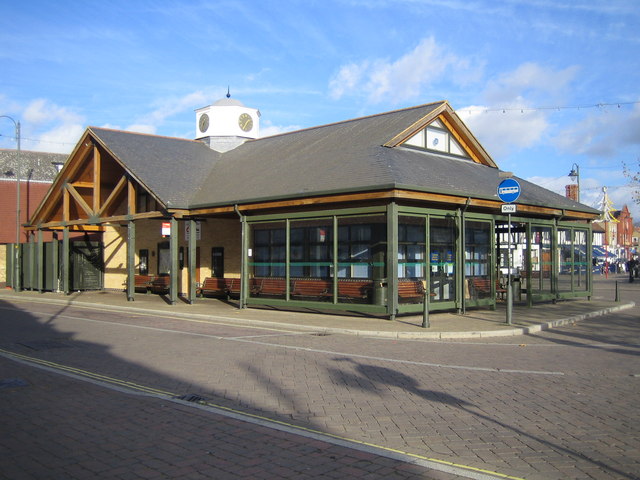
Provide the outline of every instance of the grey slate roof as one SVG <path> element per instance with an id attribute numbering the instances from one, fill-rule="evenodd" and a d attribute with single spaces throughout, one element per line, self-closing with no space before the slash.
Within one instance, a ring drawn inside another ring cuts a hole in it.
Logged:
<path id="1" fill-rule="evenodd" d="M 212 150 L 203 143 L 199 141 L 157 136 L 99 128 L 90 126 L 90 131 L 123 165 L 141 184 L 147 188 L 167 207 L 182 208 L 189 205 L 191 196 L 200 189 L 202 183 L 219 158 L 220 154 Z"/>
<path id="2" fill-rule="evenodd" d="M 234 150 L 221 154 L 210 149 L 201 142 L 94 128 L 90 129 L 142 184 L 151 190 L 168 208 L 197 208 L 336 193 L 398 188 L 492 200 L 498 200 L 497 187 L 501 180 L 498 169 L 462 159 L 402 146 L 391 148 L 383 146 L 389 140 L 442 105 L 438 103 L 430 104 L 249 141 Z M 523 193 L 517 203 L 579 211 L 597 214 L 595 210 L 519 178 Z"/>
<path id="3" fill-rule="evenodd" d="M 20 175 L 21 181 L 30 181 L 53 182 L 59 170 L 52 163 L 63 163 L 68 159 L 68 154 L 63 154 L 29 151 L 21 150 L 19 162 L 20 166 Z M 12 149 L 0 149 L 0 179 L 15 180 L 16 178 L 18 162 L 17 157 L 17 151 Z"/>

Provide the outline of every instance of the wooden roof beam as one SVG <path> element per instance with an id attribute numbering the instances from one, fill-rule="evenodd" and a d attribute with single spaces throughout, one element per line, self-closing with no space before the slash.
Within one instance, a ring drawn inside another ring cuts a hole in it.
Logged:
<path id="1" fill-rule="evenodd" d="M 101 217 L 107 209 L 110 207 L 117 197 L 122 191 L 127 184 L 128 179 L 127 179 L 126 175 L 123 175 L 112 191 L 111 193 L 104 203 L 97 212 L 97 216 Z"/>

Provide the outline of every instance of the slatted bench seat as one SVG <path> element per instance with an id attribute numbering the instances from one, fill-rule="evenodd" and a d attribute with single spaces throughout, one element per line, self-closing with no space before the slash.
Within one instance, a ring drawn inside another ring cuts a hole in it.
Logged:
<path id="1" fill-rule="evenodd" d="M 472 287 L 479 298 L 481 294 L 487 296 L 491 296 L 491 284 L 490 279 L 482 277 L 472 277 L 471 280 Z M 506 292 L 506 289 L 502 288 L 496 279 L 495 286 L 496 290 L 496 294 L 501 295 L 503 299 Z"/>
<path id="2" fill-rule="evenodd" d="M 214 277 L 206 277 L 204 281 L 200 287 L 196 291 L 196 295 L 201 297 L 206 296 L 227 296 L 226 283 L 224 278 Z"/>
<path id="3" fill-rule="evenodd" d="M 241 282 L 241 278 L 224 278 L 225 288 L 225 292 L 229 298 L 239 298 L 240 294 Z"/>
<path id="4" fill-rule="evenodd" d="M 349 302 L 355 300 L 365 300 L 370 298 L 373 287 L 373 282 L 369 280 L 338 280 L 338 296 L 340 300 Z"/>
<path id="5" fill-rule="evenodd" d="M 277 296 L 284 295 L 286 291 L 286 281 L 284 278 L 276 277 L 266 277 L 262 278 L 255 278 L 250 292 L 255 295 Z"/>
<path id="6" fill-rule="evenodd" d="M 153 280 L 157 277 L 150 275 L 138 275 L 140 274 L 134 276 L 134 290 L 138 292 L 149 293 L 152 285 Z"/>
<path id="7" fill-rule="evenodd" d="M 399 280 L 398 285 L 398 296 L 400 300 L 404 300 L 409 302 L 420 303 L 424 300 L 425 289 L 422 281 L 418 280 Z"/>
<path id="8" fill-rule="evenodd" d="M 165 294 L 169 293 L 170 287 L 170 281 L 171 277 L 168 275 L 162 275 L 154 278 L 152 282 L 150 287 L 150 291 L 157 294 Z"/>
<path id="9" fill-rule="evenodd" d="M 332 290 L 333 284 L 331 280 L 321 279 L 291 279 L 291 296 L 296 297 L 316 299 L 326 299 L 332 296 Z"/>

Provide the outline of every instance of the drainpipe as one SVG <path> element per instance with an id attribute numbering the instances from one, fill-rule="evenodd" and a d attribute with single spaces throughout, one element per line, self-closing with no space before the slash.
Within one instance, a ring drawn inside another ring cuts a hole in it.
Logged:
<path id="1" fill-rule="evenodd" d="M 241 278 L 239 298 L 239 308 L 241 309 L 245 308 L 245 274 L 246 266 L 245 268 L 246 258 L 246 247 L 245 242 L 246 232 L 246 217 L 240 212 L 237 204 L 234 205 L 234 210 L 239 217 L 241 222 Z"/>

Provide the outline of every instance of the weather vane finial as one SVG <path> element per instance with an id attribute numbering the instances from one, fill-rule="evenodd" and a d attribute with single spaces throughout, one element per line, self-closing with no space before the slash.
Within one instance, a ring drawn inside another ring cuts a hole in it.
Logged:
<path id="1" fill-rule="evenodd" d="M 226 96 L 228 98 L 230 98 L 230 90 L 228 85 L 228 90 Z"/>

